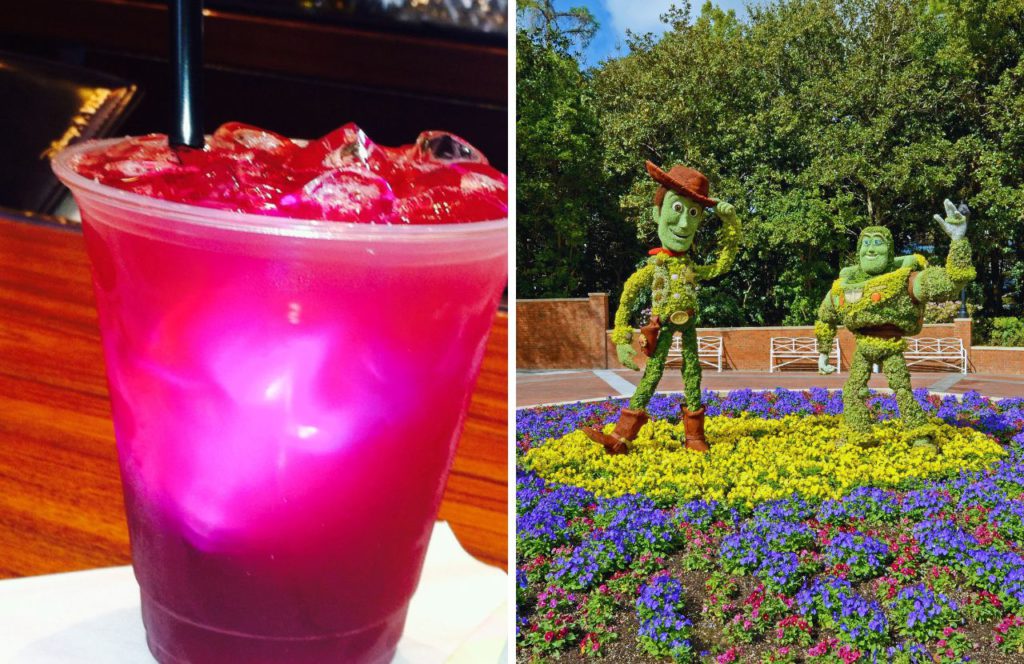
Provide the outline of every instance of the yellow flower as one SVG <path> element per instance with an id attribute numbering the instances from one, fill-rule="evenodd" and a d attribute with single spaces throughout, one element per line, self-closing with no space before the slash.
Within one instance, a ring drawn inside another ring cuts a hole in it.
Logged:
<path id="1" fill-rule="evenodd" d="M 525 454 L 523 465 L 549 481 L 579 486 L 606 498 L 641 492 L 666 505 L 701 498 L 748 506 L 759 502 L 785 497 L 795 492 L 813 501 L 839 497 L 858 486 L 893 487 L 912 479 L 950 476 L 964 469 L 983 469 L 1007 454 L 997 442 L 977 431 L 949 426 L 936 419 L 923 427 L 908 429 L 897 419 L 878 424 L 869 435 L 847 431 L 838 416 L 789 416 L 779 420 L 765 420 L 745 414 L 735 418 L 711 417 L 706 420 L 706 433 L 712 452 L 702 454 L 685 449 L 683 425 L 661 420 L 644 425 L 627 455 L 608 455 L 579 431 L 548 441 Z M 911 445 L 921 434 L 930 435 L 942 453 Z"/>

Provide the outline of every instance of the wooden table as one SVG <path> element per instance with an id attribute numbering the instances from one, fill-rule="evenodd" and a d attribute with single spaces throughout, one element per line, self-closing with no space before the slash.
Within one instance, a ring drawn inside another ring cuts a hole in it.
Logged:
<path id="1" fill-rule="evenodd" d="M 0 216 L 0 578 L 34 575 L 129 563 L 129 548 L 104 369 L 92 289 L 82 237 L 79 231 L 33 224 Z M 481 373 L 439 516 L 448 521 L 464 547 L 478 559 L 507 569 L 507 315 L 499 314 L 495 320 Z"/>

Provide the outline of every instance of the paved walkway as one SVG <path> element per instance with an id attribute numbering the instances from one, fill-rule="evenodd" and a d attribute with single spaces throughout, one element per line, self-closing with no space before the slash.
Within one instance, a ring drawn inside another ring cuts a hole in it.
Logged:
<path id="1" fill-rule="evenodd" d="M 517 372 L 516 406 L 520 406 L 630 395 L 642 376 L 641 371 L 596 369 L 555 371 Z M 704 370 L 702 384 L 705 389 L 728 390 L 741 388 L 770 389 L 781 387 L 792 389 L 805 389 L 815 386 L 839 389 L 847 379 L 848 373 L 826 376 L 805 372 L 782 372 L 778 373 L 727 371 L 719 372 Z M 1018 375 L 966 374 L 933 372 L 911 374 L 914 388 L 924 387 L 936 392 L 960 393 L 975 390 L 989 397 L 1024 397 L 1024 376 Z M 659 386 L 659 391 L 682 391 L 683 385 L 678 371 L 669 370 Z M 888 385 L 882 375 L 873 375 L 869 386 L 884 389 Z"/>

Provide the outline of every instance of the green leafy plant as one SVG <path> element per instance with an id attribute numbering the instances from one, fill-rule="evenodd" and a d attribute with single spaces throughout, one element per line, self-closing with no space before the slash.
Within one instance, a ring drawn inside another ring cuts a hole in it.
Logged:
<path id="1" fill-rule="evenodd" d="M 992 327 L 989 339 L 989 345 L 995 346 L 1012 347 L 1024 347 L 1024 318 L 1002 317 L 992 319 Z"/>

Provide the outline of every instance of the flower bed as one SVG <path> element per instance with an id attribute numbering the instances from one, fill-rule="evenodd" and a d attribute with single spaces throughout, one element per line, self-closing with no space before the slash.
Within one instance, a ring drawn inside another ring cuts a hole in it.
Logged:
<path id="1" fill-rule="evenodd" d="M 576 431 L 580 426 L 608 424 L 623 404 L 618 400 L 522 410 L 517 415 L 517 656 L 520 661 L 568 661 L 598 656 L 610 661 L 749 662 L 1008 662 L 1024 653 L 1024 399 L 993 402 L 974 394 L 942 399 L 919 392 L 916 397 L 937 420 L 932 427 L 943 454 L 910 446 L 897 420 L 883 424 L 876 448 L 836 447 L 841 399 L 825 390 L 756 392 L 741 390 L 722 396 L 707 393 L 709 455 L 682 450 L 678 395 L 658 395 L 650 406 L 652 417 L 631 454 L 611 457 Z M 877 417 L 891 421 L 897 410 L 892 396 L 875 395 L 870 404 Z"/>

